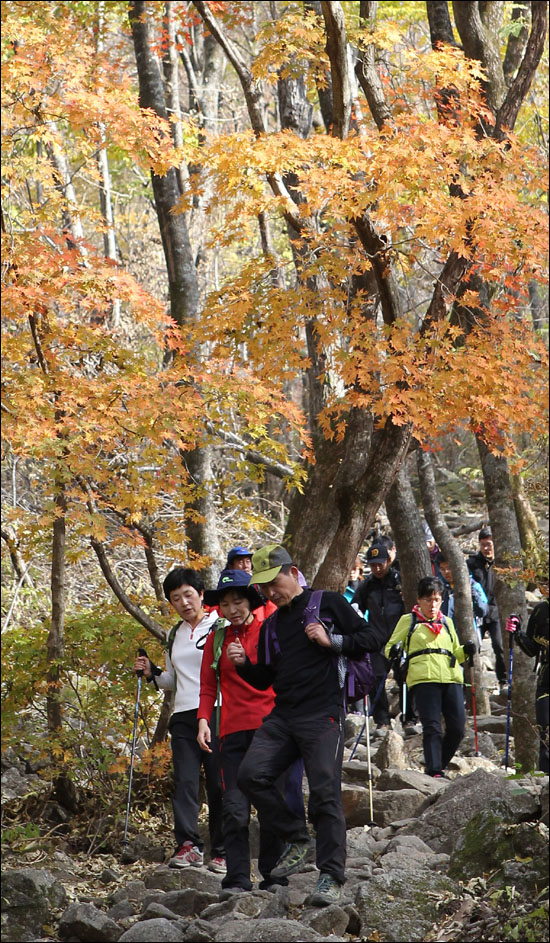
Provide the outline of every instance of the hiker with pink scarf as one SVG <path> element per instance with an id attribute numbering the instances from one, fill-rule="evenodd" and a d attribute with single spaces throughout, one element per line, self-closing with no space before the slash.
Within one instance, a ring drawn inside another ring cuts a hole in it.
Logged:
<path id="1" fill-rule="evenodd" d="M 461 665 L 477 648 L 475 642 L 468 641 L 461 645 L 452 620 L 440 612 L 444 584 L 436 577 L 426 577 L 419 581 L 417 603 L 411 612 L 400 618 L 385 648 L 386 657 L 392 659 L 402 656 L 408 689 L 413 689 L 416 709 L 423 728 L 423 744 L 426 774 L 436 778 L 445 778 L 444 771 L 457 749 L 464 735 L 465 716 L 463 690 L 464 677 Z M 443 732 L 441 718 L 443 714 L 445 728 Z"/>

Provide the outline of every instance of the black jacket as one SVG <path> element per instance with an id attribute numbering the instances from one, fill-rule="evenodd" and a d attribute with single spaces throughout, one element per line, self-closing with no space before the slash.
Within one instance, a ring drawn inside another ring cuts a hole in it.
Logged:
<path id="1" fill-rule="evenodd" d="M 311 589 L 306 589 L 287 606 L 280 607 L 275 616 L 275 630 L 279 651 L 274 655 L 272 644 L 270 655 L 266 658 L 266 620 L 260 630 L 257 665 L 252 664 L 248 658 L 243 666 L 237 666 L 238 674 L 252 686 L 263 691 L 272 684 L 276 695 L 274 710 L 281 714 L 306 716 L 336 712 L 342 705 L 343 695 L 338 676 L 338 653 L 358 660 L 368 651 L 376 651 L 378 642 L 364 620 L 338 592 L 323 591 L 320 610 L 320 619 L 332 627 L 334 634 L 342 637 L 340 650 L 329 649 L 309 640 L 305 632 L 304 609 L 311 596 Z"/>
<path id="2" fill-rule="evenodd" d="M 395 569 L 391 567 L 381 579 L 372 575 L 366 578 L 361 584 L 354 595 L 352 602 L 357 604 L 362 613 L 368 613 L 367 620 L 379 639 L 379 651 L 384 647 L 391 635 L 398 621 L 405 611 L 402 595 L 401 574 Z"/>
<path id="3" fill-rule="evenodd" d="M 493 562 L 484 557 L 482 553 L 478 552 L 469 556 L 466 561 L 469 570 L 474 579 L 482 586 L 486 594 L 489 605 L 488 611 L 483 620 L 484 624 L 499 622 L 499 617 L 494 590 L 494 583 Z"/>

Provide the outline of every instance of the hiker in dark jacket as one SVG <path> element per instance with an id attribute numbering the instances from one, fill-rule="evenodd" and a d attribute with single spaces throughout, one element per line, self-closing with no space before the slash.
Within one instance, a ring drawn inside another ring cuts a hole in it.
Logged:
<path id="1" fill-rule="evenodd" d="M 374 542 L 367 552 L 366 559 L 372 574 L 361 583 L 352 599 L 352 605 L 356 605 L 376 632 L 380 640 L 379 650 L 371 656 L 372 665 L 376 676 L 375 693 L 372 705 L 372 714 L 377 727 L 384 728 L 390 726 L 390 716 L 389 705 L 385 688 L 385 681 L 390 663 L 384 658 L 383 649 L 404 611 L 404 606 L 401 589 L 401 575 L 391 564 L 390 554 L 385 544 Z"/>
<path id="2" fill-rule="evenodd" d="M 299 585 L 297 569 L 287 551 L 278 545 L 269 545 L 254 554 L 251 582 L 262 586 L 264 593 L 277 607 L 277 613 L 264 623 L 260 632 L 257 665 L 253 665 L 238 640 L 228 647 L 228 657 L 233 660 L 240 675 L 250 684 L 262 690 L 272 685 L 276 695 L 274 709 L 256 732 L 239 771 L 238 784 L 257 809 L 274 823 L 287 843 L 285 851 L 272 872 L 272 877 L 284 877 L 300 869 L 308 857 L 310 842 L 304 822 L 291 812 L 274 784 L 281 772 L 299 756 L 303 757 L 310 790 L 309 817 L 316 831 L 316 862 L 321 875 L 310 901 L 311 905 L 322 906 L 340 901 L 345 877 L 346 828 L 341 795 L 341 770 L 344 742 L 343 682 L 340 655 L 357 659 L 381 646 L 380 638 L 338 592 L 323 592 L 317 620 L 309 622 L 308 608 L 312 593 Z"/>
<path id="3" fill-rule="evenodd" d="M 478 534 L 479 548 L 478 553 L 470 555 L 467 560 L 468 569 L 476 582 L 480 583 L 486 595 L 488 602 L 488 610 L 480 626 L 481 638 L 489 634 L 495 658 L 495 671 L 500 692 L 507 690 L 507 677 L 499 615 L 494 590 L 494 574 L 493 570 L 494 558 L 494 546 L 491 527 L 483 527 Z"/>
<path id="4" fill-rule="evenodd" d="M 535 713 L 539 736 L 539 769 L 548 776 L 549 770 L 549 710 L 550 688 L 549 657 L 549 603 L 546 599 L 536 605 L 531 613 L 525 633 L 521 629 L 521 623 L 517 616 L 509 616 L 506 625 L 507 630 L 515 633 L 515 640 L 525 654 L 536 659 L 534 669 L 537 673 L 537 681 L 535 697 Z"/>

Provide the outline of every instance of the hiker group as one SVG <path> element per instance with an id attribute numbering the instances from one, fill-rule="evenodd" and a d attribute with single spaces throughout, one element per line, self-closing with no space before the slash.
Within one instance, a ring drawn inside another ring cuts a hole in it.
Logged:
<path id="1" fill-rule="evenodd" d="M 469 559 L 474 617 L 471 639 L 461 644 L 454 626 L 452 579 L 441 554 L 430 546 L 433 574 L 419 581 L 417 602 L 410 613 L 405 612 L 399 567 L 392 538 L 377 538 L 364 558 L 371 574 L 365 577 L 361 560 L 357 560 L 345 593 L 312 591 L 285 548 L 274 543 L 253 553 L 245 547 L 232 548 L 215 589 L 206 590 L 198 572 L 181 566 L 171 571 L 163 582 L 164 594 L 180 619 L 168 635 L 165 668 L 158 667 L 141 653 L 133 667 L 158 688 L 175 690 L 175 705 L 169 726 L 174 766 L 173 812 L 176 849 L 169 864 L 177 869 L 204 865 L 203 843 L 199 831 L 200 773 L 203 766 L 207 796 L 210 849 L 209 869 L 222 875 L 220 900 L 252 889 L 249 829 L 251 806 L 258 812 L 260 889 L 275 890 L 308 861 L 314 861 L 320 874 L 308 902 L 316 907 L 340 902 L 345 881 L 346 829 L 341 792 L 345 713 L 362 706 L 382 731 L 391 724 L 385 681 L 391 667 L 399 686 L 402 727 L 421 724 L 426 774 L 445 778 L 445 770 L 463 738 L 465 721 L 463 662 L 472 659 L 486 633 L 491 636 L 498 682 L 505 683 L 505 666 L 492 580 L 493 547 L 491 533 L 486 527 L 479 534 L 480 551 Z M 539 713 L 547 767 L 548 694 Z M 307 816 L 301 787 L 304 772 L 308 783 Z M 546 603 L 546 640 L 548 636 L 548 607 Z"/>

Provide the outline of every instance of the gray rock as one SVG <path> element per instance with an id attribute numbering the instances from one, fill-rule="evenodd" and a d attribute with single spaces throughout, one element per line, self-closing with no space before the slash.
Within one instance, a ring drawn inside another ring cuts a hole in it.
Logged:
<path id="1" fill-rule="evenodd" d="M 125 931 L 119 939 L 125 943 L 183 943 L 187 926 L 183 927 L 179 925 L 179 921 L 168 920 L 163 918 L 157 918 L 136 924 Z"/>
<path id="2" fill-rule="evenodd" d="M 373 837 L 370 829 L 361 826 L 348 829 L 346 835 L 347 855 L 348 859 L 359 858 L 373 859 L 374 853 L 377 843 Z"/>
<path id="3" fill-rule="evenodd" d="M 120 937 L 121 929 L 107 914 L 99 910 L 93 904 L 76 902 L 69 905 L 62 915 L 59 925 L 58 933 L 61 940 L 76 940 L 85 943 L 116 943 Z"/>
<path id="4" fill-rule="evenodd" d="M 331 905 L 324 908 L 306 911 L 300 920 L 313 929 L 322 934 L 325 938 L 331 934 L 338 936 L 342 936 L 347 930 L 350 918 L 348 913 L 340 906 L 336 905 Z"/>
<path id="5" fill-rule="evenodd" d="M 175 869 L 162 865 L 145 876 L 145 886 L 149 889 L 157 889 L 168 891 L 187 888 L 193 888 L 213 894 L 217 896 L 220 892 L 222 875 L 216 874 L 203 868 L 197 868 Z"/>
<path id="6" fill-rule="evenodd" d="M 359 888 L 355 902 L 361 921 L 361 936 L 365 939 L 371 938 L 375 931 L 386 943 L 422 940 L 437 918 L 438 913 L 437 908 L 438 897 L 455 891 L 456 887 L 448 878 L 428 870 L 403 872 L 393 870 L 375 876 Z"/>
<path id="7" fill-rule="evenodd" d="M 414 789 L 400 789 L 394 790 L 378 791 L 374 805 L 374 820 L 378 826 L 387 826 L 402 816 L 415 817 L 421 813 L 429 800 L 421 793 Z"/>
<path id="8" fill-rule="evenodd" d="M 2 939 L 15 943 L 26 941 L 34 941 L 42 935 L 42 925 L 47 922 L 52 908 L 62 907 L 66 902 L 66 894 L 64 889 L 50 872 L 44 869 L 25 868 L 16 870 L 5 870 L 2 875 Z"/>
<path id="9" fill-rule="evenodd" d="M 114 882 L 120 880 L 120 875 L 112 869 L 106 867 L 99 876 L 99 879 L 101 883 L 106 885 Z"/>
<path id="10" fill-rule="evenodd" d="M 127 864 L 142 860 L 149 862 L 164 862 L 166 852 L 164 846 L 149 836 L 139 834 L 126 844 L 123 848 L 121 856 L 122 862 Z"/>
<path id="11" fill-rule="evenodd" d="M 233 895 L 225 901 L 213 903 L 201 912 L 202 918 L 213 922 L 221 920 L 229 915 L 241 917 L 254 918 L 259 917 L 264 909 L 269 903 L 270 894 L 266 891 L 259 891 L 251 892 L 239 893 Z"/>
<path id="12" fill-rule="evenodd" d="M 107 912 L 107 916 L 111 919 L 116 922 L 120 921 L 126 918 L 134 916 L 137 912 L 138 908 L 134 903 L 128 900 L 121 900 L 110 908 Z"/>
<path id="13" fill-rule="evenodd" d="M 172 912 L 181 916 L 192 916 L 200 914 L 210 905 L 218 901 L 218 894 L 214 895 L 204 891 L 199 891 L 194 888 L 186 888 L 181 890 L 171 891 L 164 894 L 161 903 Z"/>
<path id="14" fill-rule="evenodd" d="M 202 919 L 194 919 L 189 925 L 184 934 L 183 938 L 186 943 L 214 943 L 215 939 L 216 930 L 213 925 Z"/>
<path id="15" fill-rule="evenodd" d="M 536 896 L 535 887 L 547 883 L 548 877 L 547 859 L 548 839 L 548 828 L 541 823 L 510 823 L 508 810 L 505 805 L 494 800 L 490 807 L 479 812 L 471 818 L 458 838 L 450 858 L 449 873 L 452 877 L 466 880 L 473 876 L 492 872 L 491 882 L 501 884 L 505 874 L 504 863 L 521 864 L 521 884 L 525 892 L 532 897 Z M 518 883 L 520 874 L 518 870 Z"/>
<path id="16" fill-rule="evenodd" d="M 223 926 L 217 931 L 215 940 L 221 943 L 280 943 L 309 943 L 309 941 L 325 940 L 334 940 L 338 939 L 332 936 L 326 937 L 314 930 L 295 920 L 283 920 L 277 919 L 255 920 L 232 919 L 224 922 Z"/>
<path id="17" fill-rule="evenodd" d="M 144 882 L 136 879 L 127 882 L 126 884 L 111 895 L 110 899 L 113 904 L 125 900 L 130 900 L 140 902 L 142 901 L 146 892 L 146 886 Z"/>
<path id="18" fill-rule="evenodd" d="M 350 783 L 368 786 L 369 776 L 369 772 L 367 763 L 357 758 L 356 754 L 353 760 L 345 762 L 342 767 L 342 781 L 346 783 Z M 371 770 L 374 783 L 380 775 L 380 769 L 371 765 Z"/>
<path id="19" fill-rule="evenodd" d="M 491 734 L 506 734 L 507 719 L 506 715 L 500 716 L 488 715 L 486 716 L 482 716 L 477 718 L 478 731 Z"/>
<path id="20" fill-rule="evenodd" d="M 3 802 L 17 798 L 21 798 L 33 794 L 38 794 L 45 791 L 49 788 L 47 783 L 35 774 L 27 774 L 20 772 L 19 768 L 15 767 L 11 767 L 2 774 L 1 785 L 1 797 Z"/>
<path id="21" fill-rule="evenodd" d="M 482 769 L 478 769 L 468 776 L 458 778 L 449 784 L 433 804 L 423 811 L 416 822 L 407 826 L 402 830 L 404 834 L 415 834 L 420 837 L 436 852 L 450 854 L 466 823 L 477 813 L 488 808 L 496 801 L 510 822 L 515 822 L 538 818 L 540 806 L 536 798 L 520 785 L 520 781 L 508 780 L 500 773 L 490 773 Z"/>
<path id="22" fill-rule="evenodd" d="M 260 918 L 264 919 L 279 918 L 285 917 L 288 913 L 290 905 L 290 895 L 288 887 L 280 886 L 273 892 L 268 892 L 270 898 L 260 912 Z"/>
<path id="23" fill-rule="evenodd" d="M 152 901 L 146 907 L 139 919 L 140 921 L 149 920 L 157 918 L 164 918 L 170 920 L 181 920 L 181 918 L 171 910 L 159 902 L 157 901 Z"/>
<path id="24" fill-rule="evenodd" d="M 382 771 L 388 768 L 406 769 L 410 766 L 410 762 L 405 752 L 403 738 L 393 730 L 389 730 L 384 737 L 380 745 L 373 756 L 373 762 Z"/>
<path id="25" fill-rule="evenodd" d="M 416 789 L 425 796 L 434 795 L 438 794 L 447 784 L 445 780 L 436 780 L 419 770 L 387 768 L 381 774 L 376 785 L 377 790 L 385 790 Z"/>
<path id="26" fill-rule="evenodd" d="M 367 825 L 371 822 L 370 801 L 370 794 L 369 789 L 363 786 L 344 783 L 342 785 L 342 800 L 347 829 Z"/>

